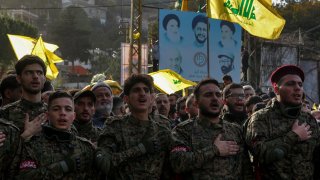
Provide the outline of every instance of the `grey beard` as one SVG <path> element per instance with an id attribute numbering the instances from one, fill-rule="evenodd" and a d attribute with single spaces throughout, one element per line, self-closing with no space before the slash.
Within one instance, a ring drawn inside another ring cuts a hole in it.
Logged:
<path id="1" fill-rule="evenodd" d="M 107 104 L 103 106 L 101 106 L 96 108 L 96 113 L 101 114 L 106 114 L 110 115 L 110 114 L 112 111 L 112 104 Z"/>

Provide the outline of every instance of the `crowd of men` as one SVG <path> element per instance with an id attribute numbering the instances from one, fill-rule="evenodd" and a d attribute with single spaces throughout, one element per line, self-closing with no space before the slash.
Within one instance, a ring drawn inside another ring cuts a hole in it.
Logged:
<path id="1" fill-rule="evenodd" d="M 271 74 L 272 91 L 258 95 L 252 86 L 233 83 L 229 75 L 223 78 L 223 89 L 216 79 L 204 79 L 195 86 L 192 94 L 181 98 L 178 94 L 155 93 L 152 77 L 144 74 L 132 75 L 125 81 L 122 94 L 118 96 L 114 95 L 109 85 L 103 81 L 97 82 L 88 89 L 64 91 L 56 90 L 45 79 L 46 67 L 43 61 L 36 56 L 26 55 L 15 64 L 15 72 L 7 76 L 1 81 L 0 88 L 2 99 L 2 105 L 0 112 L 0 179 L 146 179 L 194 179 L 219 180 L 282 179 L 286 180 L 299 179 L 320 179 L 318 170 L 320 161 L 319 153 L 320 135 L 319 127 L 320 111 L 312 111 L 306 104 L 303 88 L 304 74 L 299 67 L 292 65 L 285 65 L 278 68 Z"/>

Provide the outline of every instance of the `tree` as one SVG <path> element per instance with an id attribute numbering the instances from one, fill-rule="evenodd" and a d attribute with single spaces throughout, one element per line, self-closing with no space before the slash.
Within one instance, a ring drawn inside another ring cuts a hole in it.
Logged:
<path id="1" fill-rule="evenodd" d="M 290 3 L 285 6 L 286 7 L 280 8 L 279 7 L 279 12 L 283 17 L 286 21 L 286 25 L 284 30 L 283 33 L 297 31 L 300 27 L 302 32 L 302 33 L 307 31 L 315 27 L 320 25 L 320 19 L 315 17 L 320 17 L 320 2 L 302 2 L 300 3 Z M 308 34 L 309 38 L 315 40 L 320 40 L 320 32 L 319 30 L 317 31 L 313 31 Z"/>
<path id="2" fill-rule="evenodd" d="M 28 36 L 30 37 L 37 38 L 38 33 L 37 29 L 29 24 L 20 21 L 14 20 L 6 16 L 0 16 L 0 40 L 1 44 L 0 49 L 0 64 L 1 72 L 4 72 L 9 66 L 13 66 L 17 59 L 7 36 L 7 34 L 12 34 Z"/>
<path id="3" fill-rule="evenodd" d="M 84 10 L 80 8 L 72 7 L 68 7 L 62 11 L 58 20 L 53 22 L 48 26 L 50 26 L 49 30 L 51 35 L 52 42 L 56 43 L 60 46 L 60 50 L 64 59 L 67 59 L 71 61 L 74 66 L 74 61 L 78 59 L 83 62 L 88 60 L 90 55 L 89 50 L 91 47 L 90 40 L 91 28 L 89 20 Z"/>

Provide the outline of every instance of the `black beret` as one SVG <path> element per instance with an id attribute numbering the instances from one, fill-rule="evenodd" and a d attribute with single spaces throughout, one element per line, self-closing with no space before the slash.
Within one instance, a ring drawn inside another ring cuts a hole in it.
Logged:
<path id="1" fill-rule="evenodd" d="M 286 75 L 290 74 L 297 75 L 301 78 L 302 82 L 304 81 L 304 73 L 298 66 L 294 65 L 284 65 L 280 67 L 279 67 L 274 71 L 272 72 L 271 77 L 270 79 L 272 84 L 277 83 L 278 83 L 281 78 Z"/>
<path id="2" fill-rule="evenodd" d="M 74 99 L 76 102 L 79 98 L 84 97 L 89 97 L 95 102 L 96 102 L 96 98 L 93 92 L 89 90 L 80 90 L 82 91 L 78 91 L 76 94 L 75 92 Z"/>

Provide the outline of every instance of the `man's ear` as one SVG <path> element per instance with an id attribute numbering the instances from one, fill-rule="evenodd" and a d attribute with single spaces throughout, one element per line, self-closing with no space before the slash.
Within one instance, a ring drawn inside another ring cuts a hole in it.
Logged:
<path id="1" fill-rule="evenodd" d="M 126 95 L 124 95 L 123 99 L 126 104 L 128 104 L 129 97 Z"/>
<path id="2" fill-rule="evenodd" d="M 16 77 L 16 81 L 17 80 L 20 85 L 21 83 L 21 79 L 20 75 L 17 75 Z"/>
<path id="3" fill-rule="evenodd" d="M 274 90 L 275 94 L 277 94 L 278 96 L 279 92 L 279 87 L 276 83 L 274 86 Z"/>
<path id="4" fill-rule="evenodd" d="M 11 90 L 9 89 L 5 89 L 4 94 L 5 97 L 3 98 L 8 98 L 8 100 L 11 96 Z"/>

